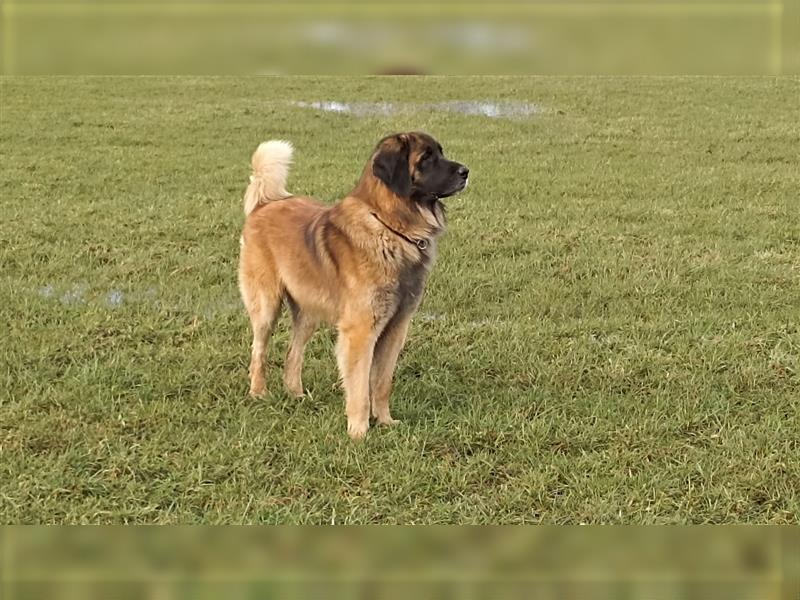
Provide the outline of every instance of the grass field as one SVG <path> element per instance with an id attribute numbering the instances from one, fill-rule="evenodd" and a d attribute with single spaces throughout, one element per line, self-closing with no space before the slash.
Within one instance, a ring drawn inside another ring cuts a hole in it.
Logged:
<path id="1" fill-rule="evenodd" d="M 799 78 L 4 78 L 2 82 L 0 257 L 0 521 L 6 523 L 578 523 L 797 522 L 800 511 L 800 323 L 800 161 Z M 289 189 L 333 201 L 351 189 L 377 138 L 404 128 L 428 130 L 442 142 L 448 155 L 471 166 L 471 186 L 449 202 L 449 231 L 397 373 L 392 410 L 401 427 L 373 429 L 362 444 L 348 439 L 329 329 L 312 340 L 303 377 L 310 393 L 299 401 L 282 391 L 279 368 L 288 342 L 285 316 L 273 338 L 266 398 L 247 398 L 248 322 L 239 302 L 235 275 L 249 154 L 264 138 L 287 138 L 298 147 Z M 509 116 L 464 115 L 465 100 L 480 100 L 511 111 Z M 324 111 L 323 101 L 358 102 L 354 113 Z"/>

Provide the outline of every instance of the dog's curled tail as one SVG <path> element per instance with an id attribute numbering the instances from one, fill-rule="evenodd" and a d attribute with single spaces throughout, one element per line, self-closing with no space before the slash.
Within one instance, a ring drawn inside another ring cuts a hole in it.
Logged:
<path id="1" fill-rule="evenodd" d="M 261 143 L 254 153 L 251 160 L 252 172 L 249 184 L 244 197 L 244 209 L 245 215 L 249 215 L 258 205 L 273 200 L 278 200 L 291 196 L 285 188 L 294 148 L 290 142 L 279 140 L 272 140 Z"/>

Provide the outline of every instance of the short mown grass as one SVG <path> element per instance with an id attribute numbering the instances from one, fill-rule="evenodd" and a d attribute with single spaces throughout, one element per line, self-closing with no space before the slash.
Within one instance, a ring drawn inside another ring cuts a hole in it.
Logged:
<path id="1" fill-rule="evenodd" d="M 800 511 L 800 131 L 798 78 L 4 78 L 2 82 L 0 254 L 0 521 L 7 523 L 602 523 L 797 522 Z M 285 318 L 272 338 L 268 395 L 259 401 L 247 397 L 248 323 L 235 287 L 238 243 L 250 153 L 262 139 L 289 138 L 297 147 L 289 189 L 333 201 L 351 190 L 377 138 L 406 128 L 430 131 L 450 156 L 470 166 L 471 186 L 449 202 L 449 231 L 396 375 L 392 409 L 402 426 L 373 429 L 362 444 L 347 438 L 330 330 L 321 331 L 309 346 L 304 376 L 309 395 L 298 401 L 284 394 L 279 377 L 288 338 Z M 429 108 L 450 100 L 532 103 L 536 114 L 495 118 Z M 349 115 L 291 104 L 329 100 L 402 103 L 398 114 Z"/>

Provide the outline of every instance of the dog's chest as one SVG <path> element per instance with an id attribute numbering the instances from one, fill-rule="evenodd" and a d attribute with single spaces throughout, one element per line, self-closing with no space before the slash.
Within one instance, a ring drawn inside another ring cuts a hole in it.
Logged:
<path id="1" fill-rule="evenodd" d="M 415 306 L 420 302 L 428 276 L 429 271 L 427 263 L 417 263 L 419 264 L 409 265 L 400 270 L 399 276 L 394 289 L 394 295 L 400 309 L 407 307 Z"/>
<path id="2" fill-rule="evenodd" d="M 376 318 L 380 320 L 387 318 L 396 313 L 415 309 L 421 301 L 429 271 L 426 264 L 418 264 L 404 267 L 392 282 L 381 287 L 377 292 L 373 301 L 373 306 Z"/>

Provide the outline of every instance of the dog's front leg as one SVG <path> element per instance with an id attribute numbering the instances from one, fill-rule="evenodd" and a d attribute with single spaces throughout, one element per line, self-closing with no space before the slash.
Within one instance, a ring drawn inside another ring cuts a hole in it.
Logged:
<path id="1" fill-rule="evenodd" d="M 392 418 L 390 411 L 390 398 L 393 376 L 399 355 L 404 345 L 413 310 L 404 310 L 395 315 L 385 328 L 376 343 L 371 371 L 372 414 L 380 425 L 394 425 L 400 422 Z"/>
<path id="2" fill-rule="evenodd" d="M 337 360 L 344 387 L 348 428 L 348 433 L 352 439 L 360 439 L 364 437 L 369 427 L 370 405 L 370 372 L 376 338 L 372 314 L 367 313 L 345 319 L 338 325 Z"/>

